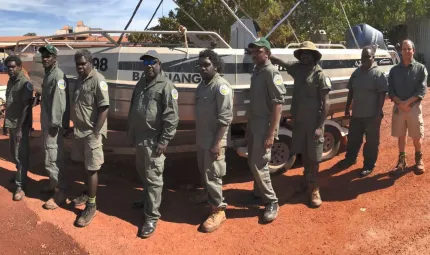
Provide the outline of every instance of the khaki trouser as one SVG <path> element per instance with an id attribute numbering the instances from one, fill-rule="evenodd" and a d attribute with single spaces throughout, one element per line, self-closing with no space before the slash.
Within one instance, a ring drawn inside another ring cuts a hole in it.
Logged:
<path id="1" fill-rule="evenodd" d="M 159 209 L 162 200 L 163 178 L 165 156 L 155 157 L 156 147 L 136 146 L 136 165 L 137 171 L 143 183 L 144 191 L 144 213 L 147 221 L 158 220 L 161 216 Z"/>
<path id="2" fill-rule="evenodd" d="M 395 104 L 393 108 L 392 121 L 392 136 L 396 137 L 400 137 L 408 135 L 412 138 L 424 138 L 424 122 L 422 114 L 422 109 L 421 102 L 415 102 L 411 108 L 410 112 L 403 112 Z"/>
<path id="3" fill-rule="evenodd" d="M 12 156 L 17 169 L 16 178 L 15 180 L 17 187 L 21 187 L 25 186 L 29 164 L 29 127 L 23 127 L 22 132 L 22 137 L 20 143 L 17 142 L 16 134 L 17 128 L 9 129 L 9 144 L 10 152 Z"/>
<path id="4" fill-rule="evenodd" d="M 49 133 L 49 129 L 42 129 L 43 137 L 43 145 L 45 153 L 45 168 L 49 175 L 51 186 L 53 188 L 65 189 L 66 185 L 64 179 L 64 154 L 63 150 L 64 146 L 63 141 L 63 132 L 64 132 L 62 128 L 57 128 L 57 132 L 55 136 L 51 136 Z"/>
<path id="5" fill-rule="evenodd" d="M 268 163 L 270 161 L 271 153 L 271 149 L 266 150 L 264 147 L 265 136 L 260 134 L 254 134 L 250 131 L 248 134 L 248 164 L 251 171 L 254 177 L 254 185 L 256 194 L 262 198 L 264 204 L 275 203 L 279 202 L 277 198 L 272 185 Z"/>
<path id="6" fill-rule="evenodd" d="M 228 205 L 224 202 L 224 198 L 222 192 L 222 178 L 226 173 L 225 148 L 221 148 L 220 155 L 216 160 L 213 159 L 210 150 L 198 148 L 197 155 L 198 165 L 201 175 L 205 189 L 208 194 L 208 200 L 213 209 L 220 208 L 224 209 Z"/>

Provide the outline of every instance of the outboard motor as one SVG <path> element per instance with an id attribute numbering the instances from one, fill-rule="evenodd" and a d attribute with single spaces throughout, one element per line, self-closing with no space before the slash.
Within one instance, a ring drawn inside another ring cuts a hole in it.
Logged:
<path id="1" fill-rule="evenodd" d="M 362 48 L 369 45 L 378 45 L 378 48 L 385 50 L 387 50 L 387 48 L 384 40 L 383 35 L 380 31 L 366 24 L 360 24 L 353 27 L 352 28 L 352 32 L 353 32 L 358 44 L 360 48 Z M 355 43 L 354 38 L 351 33 L 351 30 L 348 29 L 346 32 L 347 42 L 347 48 L 351 48 L 352 49 L 356 48 L 356 44 Z"/>

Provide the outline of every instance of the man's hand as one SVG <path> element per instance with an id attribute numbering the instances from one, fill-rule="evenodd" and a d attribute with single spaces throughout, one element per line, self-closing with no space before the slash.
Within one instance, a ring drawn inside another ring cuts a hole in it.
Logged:
<path id="1" fill-rule="evenodd" d="M 317 128 L 315 131 L 314 138 L 316 139 L 322 136 L 323 134 L 323 129 L 321 128 Z"/>
<path id="2" fill-rule="evenodd" d="M 101 134 L 97 131 L 94 131 L 93 133 L 96 139 L 98 139 L 100 135 Z"/>
<path id="3" fill-rule="evenodd" d="M 271 149 L 274 143 L 274 134 L 272 133 L 273 134 L 268 134 L 266 137 L 264 144 L 265 149 L 268 150 L 266 149 Z"/>
<path id="4" fill-rule="evenodd" d="M 345 117 L 347 117 L 351 116 L 350 113 L 350 112 L 349 108 L 346 108 L 344 113 Z"/>
<path id="5" fill-rule="evenodd" d="M 164 154 L 167 148 L 167 145 L 162 144 L 158 144 L 157 146 L 156 153 L 156 157 L 160 157 L 163 153 Z"/>
<path id="6" fill-rule="evenodd" d="M 22 129 L 18 128 L 16 132 L 16 142 L 19 143 L 21 142 L 22 138 Z"/>
<path id="7" fill-rule="evenodd" d="M 50 127 L 48 133 L 49 131 L 49 135 L 52 137 L 55 137 L 57 135 L 58 131 L 58 127 Z"/>
<path id="8" fill-rule="evenodd" d="M 220 155 L 220 151 L 221 149 L 219 145 L 220 144 L 215 144 L 210 150 L 213 160 L 217 160 Z"/>
<path id="9" fill-rule="evenodd" d="M 408 101 L 401 101 L 399 105 L 398 105 L 401 111 L 402 110 L 404 112 L 408 112 L 412 109 L 411 108 L 407 102 Z"/>

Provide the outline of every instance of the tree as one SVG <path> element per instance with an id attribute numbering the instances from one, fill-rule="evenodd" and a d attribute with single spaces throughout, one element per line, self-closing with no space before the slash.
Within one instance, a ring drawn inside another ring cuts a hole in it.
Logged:
<path id="1" fill-rule="evenodd" d="M 29 33 L 24 34 L 24 36 L 36 36 L 37 34 L 33 32 L 29 32 Z"/>

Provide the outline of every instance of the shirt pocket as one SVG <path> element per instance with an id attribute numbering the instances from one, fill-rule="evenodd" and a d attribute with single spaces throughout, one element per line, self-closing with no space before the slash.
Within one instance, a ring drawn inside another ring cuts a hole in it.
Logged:
<path id="1" fill-rule="evenodd" d="M 152 125 L 154 125 L 157 119 L 159 118 L 158 115 L 161 115 L 162 95 L 162 94 L 156 91 L 150 91 L 144 94 L 143 93 L 144 101 L 143 99 L 144 104 L 144 108 L 146 105 L 146 114 L 147 122 L 151 124 Z"/>
<path id="2" fill-rule="evenodd" d="M 94 94 L 95 94 L 92 90 L 86 89 L 82 89 L 81 92 L 81 99 L 83 103 L 84 104 L 89 106 L 93 105 L 94 101 Z"/>

